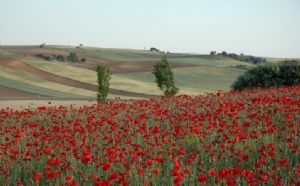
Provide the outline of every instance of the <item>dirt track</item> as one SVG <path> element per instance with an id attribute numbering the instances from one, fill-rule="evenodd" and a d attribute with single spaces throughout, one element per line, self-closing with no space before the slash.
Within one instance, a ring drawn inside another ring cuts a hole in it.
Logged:
<path id="1" fill-rule="evenodd" d="M 22 62 L 14 59 L 6 58 L 0 58 L 0 65 L 6 67 L 16 70 L 25 72 L 36 76 L 42 79 L 53 82 L 61 84 L 68 86 L 80 88 L 93 91 L 97 91 L 97 86 L 92 84 L 87 83 L 64 77 L 58 76 L 54 74 L 40 70 Z M 132 97 L 136 97 L 145 98 L 155 97 L 155 95 L 145 94 L 139 93 L 120 90 L 114 89 L 110 89 L 110 93 L 117 95 Z"/>

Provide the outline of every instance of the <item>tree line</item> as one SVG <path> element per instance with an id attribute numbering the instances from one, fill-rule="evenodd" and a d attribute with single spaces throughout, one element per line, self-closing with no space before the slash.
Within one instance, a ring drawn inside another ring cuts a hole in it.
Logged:
<path id="1" fill-rule="evenodd" d="M 212 51 L 211 50 L 210 55 L 214 56 L 215 55 L 227 57 L 229 57 L 233 59 L 241 61 L 250 63 L 254 64 L 258 64 L 266 62 L 266 59 L 262 57 L 258 57 L 250 55 L 238 54 L 240 55 L 233 53 L 228 53 L 225 51 L 224 51 L 220 53 L 216 53 L 216 51 Z"/>
<path id="2" fill-rule="evenodd" d="M 63 62 L 67 60 L 68 61 L 78 63 L 82 62 L 80 63 L 82 63 L 86 62 L 86 58 L 79 58 L 76 53 L 70 52 L 68 56 L 64 57 L 66 56 L 61 55 L 57 55 L 51 54 L 53 55 L 41 54 L 37 54 L 36 57 L 43 59 L 47 61 L 53 61 L 55 60 Z"/>

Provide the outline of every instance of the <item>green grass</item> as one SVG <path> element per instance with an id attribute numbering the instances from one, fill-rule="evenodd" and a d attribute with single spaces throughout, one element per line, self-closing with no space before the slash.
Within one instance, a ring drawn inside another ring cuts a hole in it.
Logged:
<path id="1" fill-rule="evenodd" d="M 17 54 L 7 52 L 7 51 L 0 49 L 0 58 L 17 58 L 22 56 Z"/>
<path id="2" fill-rule="evenodd" d="M 200 65 L 214 66 L 223 67 L 233 67 L 237 65 L 244 65 L 248 67 L 252 67 L 256 65 L 252 65 L 252 64 L 239 61 L 228 58 L 223 58 L 219 59 L 215 58 L 210 59 L 203 57 L 196 57 L 198 58 L 192 57 L 194 58 L 186 57 L 182 58 L 174 57 L 170 57 L 172 58 L 168 58 L 168 61 L 172 63 L 172 62 L 189 63 L 187 64 Z"/>
<path id="3" fill-rule="evenodd" d="M 161 56 L 161 54 L 152 52 L 142 52 L 133 50 L 111 49 L 63 49 L 69 52 L 74 52 L 78 54 L 78 55 L 83 54 L 88 56 L 97 58 L 98 57 L 110 60 L 127 62 L 132 61 L 150 61 L 159 59 Z"/>
<path id="4" fill-rule="evenodd" d="M 13 80 L 5 78 L 0 76 L 0 85 L 5 87 L 14 89 L 30 93 L 38 94 L 39 95 L 48 97 L 52 98 L 69 99 L 89 99 L 89 97 L 81 96 L 80 96 L 73 94 L 57 91 L 56 91 L 49 89 L 39 87 Z"/>
<path id="5" fill-rule="evenodd" d="M 226 67 L 216 67 L 205 66 L 201 67 L 193 67 L 179 68 L 173 69 L 175 76 L 175 81 L 177 85 L 181 91 L 181 93 L 200 94 L 204 92 L 210 92 L 220 90 L 230 90 L 230 86 L 231 86 L 238 76 L 245 72 L 244 70 L 235 68 Z M 134 80 L 151 84 L 155 86 L 154 80 L 155 79 L 151 72 L 140 72 L 136 73 L 128 73 L 115 75 L 120 78 L 126 78 Z"/>

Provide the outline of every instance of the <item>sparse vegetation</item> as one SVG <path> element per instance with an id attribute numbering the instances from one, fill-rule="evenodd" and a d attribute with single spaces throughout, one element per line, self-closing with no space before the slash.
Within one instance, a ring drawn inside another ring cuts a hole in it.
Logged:
<path id="1" fill-rule="evenodd" d="M 108 66 L 104 65 L 97 65 L 97 70 L 96 68 L 97 74 L 98 92 L 97 99 L 98 103 L 103 103 L 105 102 L 108 95 L 108 92 L 110 84 L 109 82 L 111 78 L 111 74 L 110 69 Z"/>
<path id="2" fill-rule="evenodd" d="M 179 90 L 175 85 L 174 75 L 168 62 L 166 57 L 164 56 L 161 60 L 161 61 L 155 64 L 154 67 L 153 72 L 152 72 L 155 76 L 156 80 L 155 81 L 160 89 L 164 91 L 164 95 L 167 96 L 172 96 L 176 94 Z"/>
<path id="3" fill-rule="evenodd" d="M 292 86 L 300 83 L 300 62 L 296 61 L 286 61 L 276 64 L 271 64 L 258 66 L 255 68 L 251 69 L 237 79 L 237 81 L 233 84 L 232 88 L 235 90 L 240 90 L 246 88 L 261 87 L 265 88 L 275 86 Z"/>

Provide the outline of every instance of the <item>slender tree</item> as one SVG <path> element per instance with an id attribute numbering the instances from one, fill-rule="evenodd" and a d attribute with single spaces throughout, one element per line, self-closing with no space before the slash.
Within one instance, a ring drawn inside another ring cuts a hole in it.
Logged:
<path id="1" fill-rule="evenodd" d="M 105 102 L 108 95 L 108 92 L 110 84 L 109 82 L 111 78 L 111 72 L 109 67 L 105 65 L 97 65 L 96 72 L 97 70 L 97 74 L 98 92 L 97 99 L 98 103 L 103 103 Z"/>
<path id="2" fill-rule="evenodd" d="M 176 94 L 179 90 L 175 85 L 174 75 L 168 62 L 166 56 L 164 56 L 159 62 L 154 65 L 153 72 L 151 72 L 155 75 L 156 79 L 155 82 L 156 82 L 158 87 L 163 91 L 165 96 L 172 96 Z"/>

